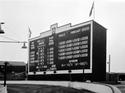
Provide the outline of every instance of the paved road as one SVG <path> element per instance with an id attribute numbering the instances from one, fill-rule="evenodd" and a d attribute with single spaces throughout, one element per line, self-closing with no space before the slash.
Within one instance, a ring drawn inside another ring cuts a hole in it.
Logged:
<path id="1" fill-rule="evenodd" d="M 121 89 L 119 90 L 123 93 L 125 93 L 125 81 L 118 81 L 122 84 L 114 85 L 119 89 Z"/>
<path id="2" fill-rule="evenodd" d="M 87 90 L 81 89 L 83 90 L 79 90 L 77 89 L 66 87 L 55 86 L 41 85 L 33 85 L 29 84 L 31 85 L 27 84 L 23 85 L 25 84 L 8 84 L 7 91 L 8 89 L 8 93 L 95 93 Z"/>
<path id="3" fill-rule="evenodd" d="M 116 87 L 120 89 L 122 93 L 125 93 L 125 81 L 120 81 L 121 84 L 115 85 Z"/>
<path id="4" fill-rule="evenodd" d="M 93 83 L 79 82 L 75 82 L 59 81 L 7 81 L 8 86 L 10 83 L 11 87 L 10 85 L 9 91 L 13 91 L 9 93 L 30 93 L 30 90 L 31 92 L 31 93 L 40 93 L 41 90 L 39 90 L 43 87 L 40 88 L 36 85 L 53 86 L 58 86 L 58 88 L 56 88 L 57 91 L 59 87 L 60 86 L 69 88 L 70 87 L 72 89 L 80 90 L 80 91 L 85 89 L 88 90 L 93 91 L 97 93 L 121 93 L 120 90 L 119 90 L 115 87 L 111 85 L 97 83 Z M 29 87 L 24 85 L 29 85 L 31 88 L 29 89 Z M 19 91 L 23 91 L 23 92 L 15 92 L 19 90 Z M 33 87 L 30 85 L 35 85 L 38 87 L 33 86 Z M 14 86 L 11 85 L 13 85 L 17 85 L 18 87 Z M 63 88 L 63 90 L 61 87 L 62 91 L 66 89 Z M 69 92 L 65 92 L 66 93 L 70 93 L 70 90 Z M 23 85 L 23 86 L 18 86 L 18 85 Z M 52 92 L 50 93 L 54 93 L 56 92 Z M 47 90 L 51 89 L 49 88 L 50 89 L 45 89 Z M 2 82 L 0 82 L 0 83 L 4 83 Z M 29 92 L 24 92 L 26 91 L 27 91 Z M 32 92 L 32 91 L 36 91 L 34 92 Z M 49 93 L 51 92 L 46 92 Z M 55 87 L 54 88 L 55 91 Z M 29 90 L 27 90 L 28 88 Z M 26 90 L 24 91 L 22 90 Z M 44 93 L 46 93 L 45 91 Z M 58 93 L 60 93 L 59 91 Z M 60 92 L 62 93 L 64 92 L 62 92 Z M 79 91 L 78 93 L 80 93 Z"/>
<path id="5" fill-rule="evenodd" d="M 122 93 L 125 93 L 125 85 L 116 85 L 117 89 L 118 87 Z"/>

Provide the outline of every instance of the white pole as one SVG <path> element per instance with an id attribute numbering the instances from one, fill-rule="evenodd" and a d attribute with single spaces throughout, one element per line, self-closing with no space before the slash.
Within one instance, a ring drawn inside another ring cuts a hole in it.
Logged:
<path id="1" fill-rule="evenodd" d="M 108 66 L 109 72 L 110 74 L 110 70 L 111 60 L 111 55 L 109 55 L 109 59 Z"/>

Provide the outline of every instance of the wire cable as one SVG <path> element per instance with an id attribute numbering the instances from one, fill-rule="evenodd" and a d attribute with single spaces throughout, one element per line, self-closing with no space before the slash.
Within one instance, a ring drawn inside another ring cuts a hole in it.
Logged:
<path id="1" fill-rule="evenodd" d="M 18 41 L 18 40 L 5 36 L 1 36 L 0 34 L 1 37 L 14 41 Z"/>
<path id="2" fill-rule="evenodd" d="M 0 43 L 27 43 L 29 42 L 23 41 L 0 41 Z"/>

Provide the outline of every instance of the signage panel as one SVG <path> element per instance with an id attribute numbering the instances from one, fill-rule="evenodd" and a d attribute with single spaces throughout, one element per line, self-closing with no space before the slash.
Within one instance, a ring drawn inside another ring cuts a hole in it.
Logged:
<path id="1" fill-rule="evenodd" d="M 91 24 L 89 24 L 81 27 L 77 27 L 77 28 L 66 31 L 59 33 L 53 33 L 52 35 L 45 37 L 37 39 L 30 41 L 29 42 L 29 72 L 46 71 L 50 71 L 65 70 L 69 70 L 86 69 L 90 69 L 90 48 L 91 28 Z"/>

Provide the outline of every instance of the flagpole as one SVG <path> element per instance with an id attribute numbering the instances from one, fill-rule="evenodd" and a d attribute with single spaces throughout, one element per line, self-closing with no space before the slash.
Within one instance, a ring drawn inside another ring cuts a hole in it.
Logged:
<path id="1" fill-rule="evenodd" d="M 95 20 L 95 1 L 93 1 L 89 15 L 90 18 L 92 15 L 92 19 Z"/>
<path id="2" fill-rule="evenodd" d="M 31 37 L 32 32 L 31 31 L 30 27 L 28 26 L 29 33 L 28 34 L 28 39 L 32 38 Z"/>
<path id="3" fill-rule="evenodd" d="M 93 11 L 94 9 L 93 14 L 93 20 L 95 20 L 95 0 L 93 1 L 94 3 L 94 8 Z"/>

